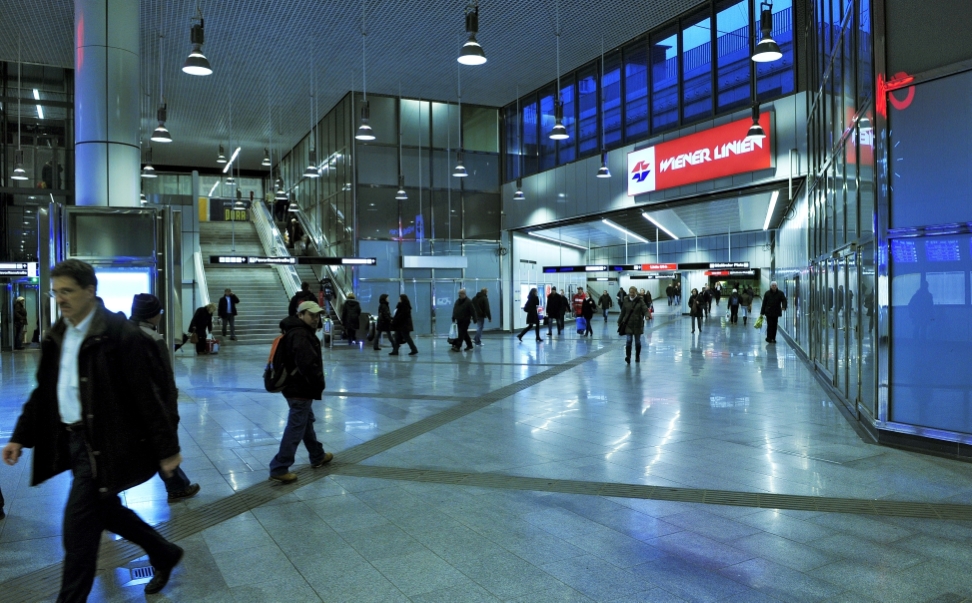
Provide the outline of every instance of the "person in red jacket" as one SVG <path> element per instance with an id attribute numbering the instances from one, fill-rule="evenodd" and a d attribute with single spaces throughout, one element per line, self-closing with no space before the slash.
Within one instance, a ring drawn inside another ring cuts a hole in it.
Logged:
<path id="1" fill-rule="evenodd" d="M 582 315 L 583 303 L 587 296 L 584 292 L 583 287 L 578 287 L 577 292 L 572 298 L 572 305 L 574 312 L 576 318 Z"/>

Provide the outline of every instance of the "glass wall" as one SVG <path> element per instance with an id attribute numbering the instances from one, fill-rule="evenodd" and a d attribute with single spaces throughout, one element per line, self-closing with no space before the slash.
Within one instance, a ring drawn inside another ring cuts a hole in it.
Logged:
<path id="1" fill-rule="evenodd" d="M 869 18 L 871 0 L 838 1 L 814 0 L 811 4 L 805 61 L 809 80 L 808 140 L 809 170 L 805 193 L 780 230 L 781 251 L 786 260 L 779 274 L 801 299 L 798 310 L 789 312 L 780 324 L 804 349 L 836 393 L 850 407 L 872 422 L 879 420 L 876 368 L 881 338 L 879 317 L 883 310 L 878 292 L 876 269 L 878 249 L 874 236 L 876 179 L 873 125 L 875 104 L 871 82 L 870 23 L 861 21 Z M 759 66 L 756 71 L 756 87 L 761 100 L 791 86 L 792 72 L 773 74 Z M 782 47 L 793 44 L 792 36 L 774 14 L 773 36 Z M 805 245 L 808 261 L 799 269 L 798 248 Z M 790 1 L 774 2 L 774 9 L 790 10 Z"/>
<path id="2" fill-rule="evenodd" d="M 752 79 L 756 79 L 756 95 L 760 103 L 795 92 L 794 55 L 795 14 L 791 0 L 776 0 L 773 4 L 773 36 L 783 50 L 783 60 L 756 64 L 750 58 L 760 15 L 750 12 L 750 0 L 711 0 L 672 23 L 604 53 L 603 67 L 599 58 L 561 77 L 561 94 L 564 101 L 564 123 L 572 137 L 558 143 L 547 138 L 554 123 L 555 82 L 521 98 L 503 109 L 504 182 L 550 169 L 596 153 L 600 147 L 597 137 L 603 131 L 604 146 L 609 149 L 644 140 L 648 137 L 751 105 L 754 101 Z M 855 65 L 841 71 L 853 75 L 859 67 Z"/>

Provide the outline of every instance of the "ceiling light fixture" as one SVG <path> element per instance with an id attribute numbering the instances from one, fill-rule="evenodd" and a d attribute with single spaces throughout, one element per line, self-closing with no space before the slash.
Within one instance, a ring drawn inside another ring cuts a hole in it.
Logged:
<path id="1" fill-rule="evenodd" d="M 157 178 L 156 172 L 152 164 L 152 149 L 150 144 L 149 148 L 147 153 L 146 162 L 142 169 L 141 174 L 141 178 L 152 179 Z"/>
<path id="2" fill-rule="evenodd" d="M 183 72 L 190 75 L 201 76 L 207 76 L 213 73 L 210 63 L 203 53 L 201 48 L 204 43 L 204 21 L 201 10 L 201 6 L 197 3 L 197 9 L 196 14 L 190 21 L 199 21 L 191 26 L 190 37 L 192 48 L 182 68 Z"/>
<path id="3" fill-rule="evenodd" d="M 609 220 L 605 218 L 602 219 L 602 223 L 623 233 L 627 236 L 644 243 L 649 243 L 648 240 L 632 232 Z"/>
<path id="4" fill-rule="evenodd" d="M 408 199 L 407 192 L 405 191 L 404 180 L 404 175 L 399 175 L 399 188 L 394 199 L 398 200 L 403 201 Z"/>
<path id="5" fill-rule="evenodd" d="M 162 60 L 163 54 L 163 40 L 164 36 L 160 29 L 159 34 L 159 70 L 160 90 L 159 88 L 160 103 L 157 112 L 158 125 L 153 132 L 151 138 L 152 141 L 162 143 L 172 143 L 171 135 L 165 124 L 167 117 L 167 107 L 164 96 Z"/>
<path id="6" fill-rule="evenodd" d="M 524 193 L 522 189 L 522 181 L 519 177 L 516 182 L 516 189 L 513 195 L 513 201 L 524 201 L 526 198 Z"/>
<path id="7" fill-rule="evenodd" d="M 542 235 L 532 232 L 527 233 L 531 236 L 547 241 L 561 245 L 563 245 L 585 251 L 588 251 L 588 248 L 580 245 L 567 242 Z"/>
<path id="8" fill-rule="evenodd" d="M 760 115 L 759 104 L 753 106 L 752 112 L 753 122 L 747 133 L 746 139 L 752 141 L 760 141 L 764 139 L 766 135 L 765 132 L 760 123 Z"/>
<path id="9" fill-rule="evenodd" d="M 316 166 L 316 152 L 313 148 L 308 150 L 308 164 L 304 172 L 304 177 L 314 179 L 319 178 L 320 174 Z"/>
<path id="10" fill-rule="evenodd" d="M 320 177 L 316 154 L 316 113 L 315 109 L 316 105 L 316 76 L 314 70 L 313 58 L 312 61 L 312 74 L 310 86 L 311 86 L 309 98 L 310 102 L 310 132 L 309 136 L 310 147 L 308 151 L 308 164 L 304 172 L 304 176 L 308 178 L 315 179 Z"/>
<path id="11" fill-rule="evenodd" d="M 642 212 L 642 216 L 658 228 L 664 232 L 670 237 L 675 240 L 680 239 L 676 235 L 662 225 L 655 219 L 646 212 Z"/>
<path id="12" fill-rule="evenodd" d="M 600 74 L 601 80 L 600 84 L 602 108 L 601 115 L 601 165 L 598 170 L 596 176 L 598 178 L 606 179 L 611 177 L 611 173 L 607 165 L 607 154 L 605 149 L 604 136 L 604 114 L 603 107 L 604 103 L 603 98 L 604 58 L 604 53 L 603 36 L 601 42 L 601 69 Z"/>
<path id="13" fill-rule="evenodd" d="M 400 118 L 398 135 L 399 143 L 399 148 L 398 152 L 399 164 L 398 179 L 399 187 L 395 197 L 396 200 L 403 201 L 408 199 L 407 193 L 405 190 L 405 180 L 403 170 L 403 142 L 402 121 Z M 402 112 L 402 98 L 401 85 L 399 82 L 399 111 Z M 421 157 L 419 157 L 419 164 L 421 167 Z"/>
<path id="14" fill-rule="evenodd" d="M 15 153 L 15 168 L 11 176 L 11 180 L 24 181 L 29 180 L 23 163 L 23 152 L 21 148 L 21 142 L 22 138 L 21 131 L 21 104 L 22 86 L 21 79 L 22 69 L 20 39 L 18 35 L 18 74 L 17 113 L 18 117 L 17 144 L 17 149 Z"/>
<path id="15" fill-rule="evenodd" d="M 760 22 L 761 38 L 755 48 L 754 53 L 751 57 L 753 61 L 762 63 L 775 61 L 781 59 L 783 55 L 779 46 L 773 39 L 771 35 L 773 27 L 772 2 L 761 2 L 760 7 L 761 11 L 760 16 Z"/>
<path id="16" fill-rule="evenodd" d="M 261 164 L 264 167 L 269 167 L 272 165 L 269 153 L 269 149 L 265 148 L 264 151 L 264 157 Z"/>
<path id="17" fill-rule="evenodd" d="M 463 45 L 457 60 L 460 64 L 473 66 L 487 63 L 487 59 L 481 45 L 476 38 L 478 31 L 478 19 L 479 13 L 478 0 L 467 6 L 465 14 L 465 22 L 466 31 L 469 35 L 468 39 Z"/>
<path id="18" fill-rule="evenodd" d="M 369 124 L 370 114 L 370 110 L 367 98 L 366 71 L 366 40 L 365 17 L 365 0 L 362 0 L 362 27 L 361 31 L 362 39 L 362 69 L 363 101 L 361 113 L 361 120 L 355 136 L 356 140 L 369 142 L 376 139 L 373 130 Z"/>
<path id="19" fill-rule="evenodd" d="M 769 227 L 773 214 L 775 210 L 779 195 L 779 191 L 776 190 L 772 193 L 770 201 L 762 230 L 766 231 Z"/>
<path id="20" fill-rule="evenodd" d="M 219 164 L 226 164 L 227 160 L 225 156 L 224 148 L 221 143 L 219 146 L 218 154 L 216 162 Z"/>
<path id="21" fill-rule="evenodd" d="M 467 177 L 468 173 L 463 164 L 463 147 L 462 124 L 461 86 L 461 69 L 457 64 L 457 86 L 458 114 L 458 133 L 459 143 L 457 153 L 457 163 L 453 171 L 452 176 L 462 178 Z"/>
<path id="22" fill-rule="evenodd" d="M 557 78 L 556 82 L 557 88 L 557 97 L 555 103 L 555 124 L 548 137 L 553 140 L 565 140 L 570 137 L 563 123 L 563 102 L 561 98 L 560 75 L 560 31 L 559 8 L 560 4 L 558 0 L 556 12 L 556 52 Z"/>
<path id="23" fill-rule="evenodd" d="M 234 151 L 226 165 L 221 172 L 225 174 L 231 170 L 233 164 L 237 158 L 241 150 L 241 147 L 237 147 Z"/>
<path id="24" fill-rule="evenodd" d="M 601 165 L 598 170 L 596 176 L 598 178 L 611 178 L 611 174 L 609 169 L 606 164 L 607 156 L 606 152 L 602 150 L 601 155 Z"/>
<path id="25" fill-rule="evenodd" d="M 231 175 L 226 178 L 225 182 L 226 186 L 231 187 L 235 187 L 237 183 L 236 184 L 236 179 Z"/>
<path id="26" fill-rule="evenodd" d="M 45 119 L 44 114 L 42 106 L 39 104 L 36 105 L 37 114 L 39 119 Z M 33 89 L 33 96 L 36 101 L 40 101 L 40 95 L 38 89 Z"/>

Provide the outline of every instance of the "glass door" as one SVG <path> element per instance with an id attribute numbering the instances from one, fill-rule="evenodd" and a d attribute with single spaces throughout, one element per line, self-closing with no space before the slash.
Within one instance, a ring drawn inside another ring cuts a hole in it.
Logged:
<path id="1" fill-rule="evenodd" d="M 833 385 L 846 396 L 847 374 L 848 369 L 847 358 L 847 336 L 845 307 L 847 294 L 846 279 L 847 279 L 846 256 L 838 256 L 831 260 L 834 273 L 834 296 L 832 310 L 832 320 L 834 332 L 833 345 L 833 362 L 834 378 Z"/>
<path id="2" fill-rule="evenodd" d="M 452 313 L 461 287 L 459 279 L 434 280 L 433 286 L 435 314 L 436 318 L 434 335 L 438 337 L 447 337 L 452 323 Z M 472 297 L 468 291 L 467 296 Z"/>
<path id="3" fill-rule="evenodd" d="M 846 276 L 847 274 L 844 317 L 847 336 L 847 358 L 848 370 L 846 379 L 847 387 L 846 393 L 848 401 L 852 403 L 853 408 L 857 408 L 857 403 L 860 399 L 860 340 L 861 336 L 859 307 L 860 303 L 859 284 L 859 261 L 860 252 L 856 250 L 845 256 Z"/>

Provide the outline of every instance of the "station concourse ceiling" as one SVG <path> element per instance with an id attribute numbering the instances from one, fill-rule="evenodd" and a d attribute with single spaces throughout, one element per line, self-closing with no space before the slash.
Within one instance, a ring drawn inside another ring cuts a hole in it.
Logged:
<path id="1" fill-rule="evenodd" d="M 230 137 L 230 102 L 232 98 L 232 147 L 241 146 L 241 168 L 258 170 L 272 132 L 276 149 L 290 149 L 310 130 L 310 80 L 317 81 L 318 115 L 323 115 L 353 87 L 360 89 L 362 77 L 362 0 L 264 0 L 202 1 L 206 40 L 203 50 L 215 72 L 205 77 L 185 75 L 180 69 L 190 49 L 190 18 L 194 16 L 198 0 L 141 0 L 141 122 L 145 140 L 154 127 L 159 95 L 159 31 L 162 35 L 162 72 L 173 144 L 154 144 L 154 164 L 216 167 L 217 146 Z M 365 0 L 368 92 L 406 96 L 441 101 L 457 100 L 457 54 L 464 39 L 466 0 Z M 499 107 L 515 100 L 517 87 L 524 94 L 556 78 L 556 0 L 480 0 L 480 40 L 489 62 L 482 66 L 462 66 L 462 102 Z M 612 49 L 702 3 L 698 0 L 560 0 L 561 69 L 565 73 L 599 56 L 603 39 L 604 49 Z M 0 21 L 0 60 L 15 61 L 20 36 L 23 62 L 72 68 L 74 61 L 74 0 L 3 0 L 3 17 Z"/>

